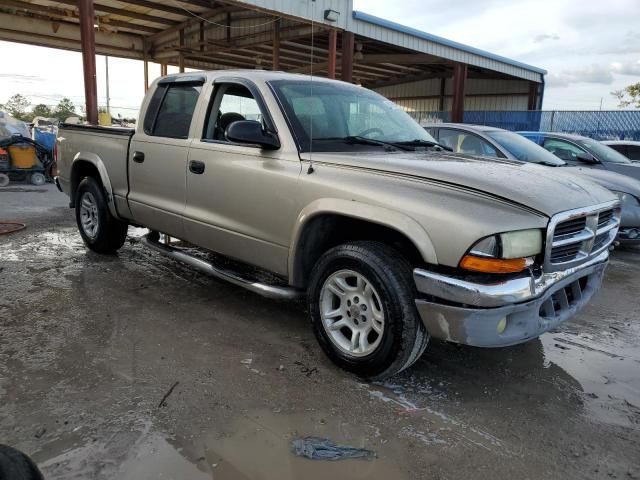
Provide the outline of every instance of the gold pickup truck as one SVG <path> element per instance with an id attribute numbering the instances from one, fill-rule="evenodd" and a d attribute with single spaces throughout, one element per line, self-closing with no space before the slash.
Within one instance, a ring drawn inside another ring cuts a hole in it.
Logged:
<path id="1" fill-rule="evenodd" d="M 430 337 L 481 347 L 499 347 L 530 341 L 576 314 L 600 287 L 610 248 L 619 226 L 619 206 L 615 195 L 588 181 L 536 165 L 455 154 L 443 150 L 428 133 L 392 102 L 364 88 L 336 81 L 275 72 L 253 71 L 220 71 L 166 76 L 155 81 L 143 102 L 136 130 L 64 124 L 60 130 L 57 186 L 69 196 L 83 241 L 93 251 L 111 254 L 123 246 L 129 224 L 150 228 L 144 244 L 177 260 L 268 297 L 288 299 L 306 298 L 310 319 L 321 347 L 336 364 L 365 378 L 381 379 L 407 368 L 421 356 Z M 159 242 L 159 232 L 198 247 L 200 252 Z"/>

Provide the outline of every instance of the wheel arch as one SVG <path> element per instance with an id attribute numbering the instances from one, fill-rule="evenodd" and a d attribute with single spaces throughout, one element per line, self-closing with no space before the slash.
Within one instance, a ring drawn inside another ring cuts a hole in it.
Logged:
<path id="1" fill-rule="evenodd" d="M 84 177 L 90 176 L 96 179 L 100 184 L 104 192 L 110 212 L 116 219 L 121 219 L 117 213 L 114 200 L 112 187 L 106 167 L 100 157 L 94 153 L 86 152 L 78 152 L 74 157 L 71 168 L 70 183 L 70 206 L 75 209 L 75 199 L 78 186 Z"/>
<path id="2" fill-rule="evenodd" d="M 318 258 L 327 250 L 345 241 L 362 240 L 378 240 L 391 245 L 400 244 L 404 253 L 411 257 L 410 260 L 436 264 L 437 258 L 435 250 L 429 235 L 417 221 L 402 213 L 385 207 L 340 199 L 329 198 L 316 200 L 303 209 L 298 216 L 291 238 L 291 247 L 288 262 L 289 279 L 292 285 L 303 288 L 307 285 L 310 272 Z M 347 233 L 340 233 L 339 229 L 354 230 Z"/>

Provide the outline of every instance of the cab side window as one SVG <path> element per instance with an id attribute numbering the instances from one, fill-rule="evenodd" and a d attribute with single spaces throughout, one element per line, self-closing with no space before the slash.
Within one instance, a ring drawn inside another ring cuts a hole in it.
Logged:
<path id="1" fill-rule="evenodd" d="M 188 137 L 190 125 L 201 90 L 201 85 L 187 84 L 171 84 L 167 86 L 159 86 L 151 99 L 144 125 L 145 131 L 148 135 L 171 138 L 184 139 Z"/>
<path id="2" fill-rule="evenodd" d="M 567 161 L 576 161 L 578 155 L 587 153 L 586 151 L 573 144 L 560 139 L 546 138 L 542 146 L 562 160 Z"/>
<path id="3" fill-rule="evenodd" d="M 439 134 L 439 143 L 451 148 L 456 153 L 462 153 L 476 155 L 498 157 L 499 155 L 495 148 L 478 136 L 467 132 L 441 128 Z"/>
<path id="4" fill-rule="evenodd" d="M 263 121 L 262 113 L 256 100 L 247 87 L 236 84 L 222 84 L 217 87 L 216 92 L 210 105 L 203 135 L 203 139 L 207 140 L 227 142 L 226 133 L 227 128 L 234 122 L 245 120 Z"/>

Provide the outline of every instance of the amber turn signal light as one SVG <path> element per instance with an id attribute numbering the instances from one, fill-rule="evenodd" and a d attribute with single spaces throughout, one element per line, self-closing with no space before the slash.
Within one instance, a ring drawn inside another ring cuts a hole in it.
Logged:
<path id="1" fill-rule="evenodd" d="M 498 274 L 515 273 L 523 271 L 528 266 L 527 258 L 505 259 L 489 258 L 467 255 L 460 261 L 460 267 L 467 270 L 485 273 L 494 273 Z"/>

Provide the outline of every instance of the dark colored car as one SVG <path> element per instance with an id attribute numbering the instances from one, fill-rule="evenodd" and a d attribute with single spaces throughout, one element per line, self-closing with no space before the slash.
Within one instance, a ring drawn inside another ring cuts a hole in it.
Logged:
<path id="1" fill-rule="evenodd" d="M 424 127 L 441 145 L 450 148 L 453 152 L 514 160 L 540 164 L 552 167 L 561 167 L 565 171 L 590 180 L 612 191 L 620 198 L 622 206 L 622 216 L 618 240 L 625 243 L 640 244 L 640 181 L 614 172 L 596 168 L 583 168 L 587 165 L 580 162 L 567 162 L 517 133 L 493 127 L 462 124 L 450 124 L 444 123 L 428 125 Z"/>
<path id="2" fill-rule="evenodd" d="M 603 141 L 602 143 L 617 151 L 626 157 L 630 160 L 636 162 L 640 161 L 640 141 L 620 140 L 615 140 L 611 141 Z"/>
<path id="3" fill-rule="evenodd" d="M 598 141 L 582 136 L 560 133 L 528 132 L 517 132 L 543 147 L 570 165 L 611 171 L 632 177 L 640 181 L 640 164 L 632 161 L 612 148 Z"/>

